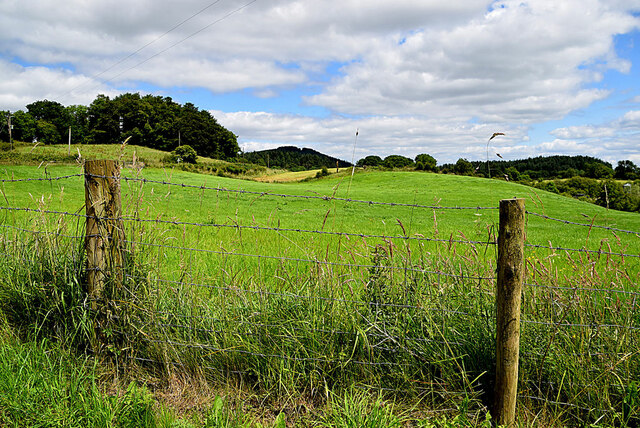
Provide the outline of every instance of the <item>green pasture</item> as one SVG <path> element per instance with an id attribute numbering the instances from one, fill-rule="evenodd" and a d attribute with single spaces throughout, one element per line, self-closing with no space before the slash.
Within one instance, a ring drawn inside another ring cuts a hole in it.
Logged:
<path id="1" fill-rule="evenodd" d="M 123 169 L 122 194 L 129 257 L 124 287 L 110 291 L 117 317 L 108 311 L 104 329 L 110 340 L 108 352 L 120 363 L 135 361 L 160 378 L 179 369 L 201 374 L 214 383 L 232 385 L 270 401 L 295 407 L 311 402 L 325 402 L 355 386 L 363 391 L 382 391 L 410 408 L 444 409 L 453 406 L 472 420 L 480 421 L 490 399 L 493 371 L 495 244 L 500 199 L 525 197 L 527 210 L 582 226 L 527 215 L 527 244 L 548 248 L 526 247 L 527 273 L 523 310 L 520 415 L 535 423 L 539 411 L 550 417 L 553 425 L 637 421 L 638 412 L 627 407 L 636 400 L 640 361 L 636 302 L 640 264 L 640 216 L 604 208 L 508 182 L 428 173 L 366 171 L 295 183 L 263 183 L 159 168 Z M 62 325 L 78 325 L 72 346 L 96 340 L 84 327 L 83 309 L 72 298 L 82 280 L 82 237 L 83 217 L 1 209 L 0 299 L 10 320 L 22 319 L 23 327 L 61 337 Z M 66 179 L 1 183 L 0 206 L 84 214 L 83 176 Z M 0 166 L 0 179 L 52 178 L 83 173 L 79 166 Z M 34 235 L 24 230 L 51 232 Z"/>

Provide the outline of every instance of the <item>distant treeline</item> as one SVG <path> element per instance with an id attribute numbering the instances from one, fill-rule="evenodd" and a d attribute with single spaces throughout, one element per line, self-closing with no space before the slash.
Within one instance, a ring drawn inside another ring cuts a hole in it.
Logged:
<path id="1" fill-rule="evenodd" d="M 43 100 L 34 102 L 26 106 L 26 111 L 19 110 L 11 113 L 12 138 L 21 141 L 36 141 L 46 144 L 67 143 L 70 129 L 72 144 L 109 144 L 120 143 L 129 138 L 128 143 L 168 151 L 175 149 L 180 144 L 194 147 L 198 155 L 221 159 L 235 158 L 239 152 L 236 135 L 221 125 L 217 121 L 208 111 L 199 109 L 190 103 L 182 105 L 167 97 L 126 93 L 112 99 L 104 95 L 98 95 L 89 106 L 79 105 L 64 106 L 56 101 Z M 0 140 L 9 141 L 7 122 L 8 111 L 1 111 Z"/>
<path id="2" fill-rule="evenodd" d="M 614 170 L 610 163 L 588 156 L 542 156 L 521 160 L 505 161 L 469 161 L 463 158 L 458 159 L 456 163 L 450 163 L 437 166 L 434 158 L 427 154 L 421 154 L 412 159 L 398 155 L 390 155 L 383 159 L 379 156 L 371 155 L 357 161 L 358 166 L 390 169 L 421 170 L 450 174 L 465 175 L 499 179 L 516 182 L 571 197 L 617 210 L 640 212 L 640 168 L 629 160 L 619 161 Z M 623 180 L 628 182 L 623 184 L 617 180 Z"/>
<path id="3" fill-rule="evenodd" d="M 625 180 L 631 180 L 640 179 L 640 169 L 630 160 L 619 161 L 615 169 L 608 162 L 589 156 L 540 156 L 521 160 L 479 161 L 469 161 L 461 157 L 456 163 L 447 163 L 438 166 L 435 158 L 427 154 L 419 154 L 413 159 L 398 155 L 390 155 L 384 158 L 375 155 L 371 155 L 361 159 L 356 163 L 359 167 L 398 168 L 424 170 L 435 172 L 495 178 L 503 178 L 513 181 L 528 181 L 556 179 L 565 179 L 573 177 L 585 177 L 599 179 L 615 178 Z"/>
<path id="4" fill-rule="evenodd" d="M 265 150 L 245 153 L 243 157 L 248 162 L 272 168 L 281 168 L 296 171 L 315 169 L 319 169 L 323 167 L 331 168 L 336 166 L 336 162 L 339 167 L 350 167 L 351 163 L 323 154 L 315 150 L 308 148 L 299 148 L 292 146 L 286 146 L 275 149 Z"/>

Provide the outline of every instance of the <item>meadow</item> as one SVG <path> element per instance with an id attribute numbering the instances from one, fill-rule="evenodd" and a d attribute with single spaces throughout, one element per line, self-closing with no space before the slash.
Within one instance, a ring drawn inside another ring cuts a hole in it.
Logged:
<path id="1" fill-rule="evenodd" d="M 496 235 L 499 199 L 526 198 L 527 216 L 526 267 L 521 352 L 519 419 L 523 426 L 637 424 L 640 319 L 635 309 L 640 271 L 640 215 L 615 211 L 504 181 L 414 172 L 357 171 L 302 182 L 266 183 L 159 168 L 123 168 L 122 196 L 128 254 L 124 285 L 107 290 L 104 308 L 94 313 L 83 302 L 84 185 L 81 166 L 65 165 L 1 166 L 0 293 L 6 328 L 26 343 L 49 341 L 72 353 L 94 355 L 96 343 L 100 343 L 99 363 L 111 367 L 119 384 L 134 381 L 160 391 L 179 380 L 195 390 L 214 391 L 235 403 L 261 403 L 223 413 L 220 401 L 202 401 L 197 425 L 224 413 L 229 427 L 264 423 L 333 426 L 359 417 L 372 418 L 344 426 L 458 426 L 487 424 L 494 372 Z M 133 391 L 142 403 L 147 399 Z"/>

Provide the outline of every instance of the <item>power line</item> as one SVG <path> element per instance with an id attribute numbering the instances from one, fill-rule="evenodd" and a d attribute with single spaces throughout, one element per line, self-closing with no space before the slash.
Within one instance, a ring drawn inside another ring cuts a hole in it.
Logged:
<path id="1" fill-rule="evenodd" d="M 183 20 L 151 41 L 145 44 L 133 52 L 124 57 L 98 73 L 90 76 L 90 79 L 96 79 L 137 54 L 151 45 L 163 38 L 167 35 L 213 6 L 223 0 L 216 0 L 197 12 L 193 14 L 189 17 Z M 63 98 L 70 94 L 75 90 L 83 86 L 86 83 L 81 83 L 59 97 Z"/>
<path id="2" fill-rule="evenodd" d="M 214 25 L 224 20 L 246 8 L 259 0 L 251 0 L 251 1 L 238 8 L 237 8 L 218 19 L 210 23 L 164 49 L 139 62 L 117 74 L 109 78 L 102 81 L 102 83 L 106 83 L 111 82 L 118 77 L 157 57 L 168 51 L 178 45 L 191 38 Z"/>

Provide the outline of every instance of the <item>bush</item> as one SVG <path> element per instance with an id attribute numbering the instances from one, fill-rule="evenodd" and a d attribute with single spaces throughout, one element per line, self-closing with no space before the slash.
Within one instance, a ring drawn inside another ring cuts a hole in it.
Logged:
<path id="1" fill-rule="evenodd" d="M 316 173 L 316 178 L 321 178 L 329 175 L 328 168 L 325 166 L 323 166 L 321 170 Z"/>
<path id="2" fill-rule="evenodd" d="M 428 154 L 420 154 L 415 157 L 416 167 L 417 170 L 436 171 L 437 167 L 436 168 L 437 163 L 436 159 L 432 156 Z"/>
<path id="3" fill-rule="evenodd" d="M 398 155 L 388 155 L 384 160 L 382 165 L 386 168 L 402 168 L 411 166 L 415 163 L 412 159 L 402 156 Z"/>
<path id="4" fill-rule="evenodd" d="M 356 166 L 361 167 L 365 167 L 370 166 L 374 167 L 382 165 L 383 161 L 381 157 L 374 155 L 369 155 L 364 158 L 359 160 L 356 165 Z"/>
<path id="5" fill-rule="evenodd" d="M 454 167 L 454 172 L 459 175 L 469 175 L 473 174 L 474 170 L 474 168 L 472 164 L 468 160 L 463 158 L 459 158 L 456 163 Z"/>
<path id="6" fill-rule="evenodd" d="M 193 164 L 197 163 L 197 152 L 191 146 L 187 145 L 183 145 L 178 147 L 173 151 L 171 156 L 174 162 L 181 162 Z"/>

